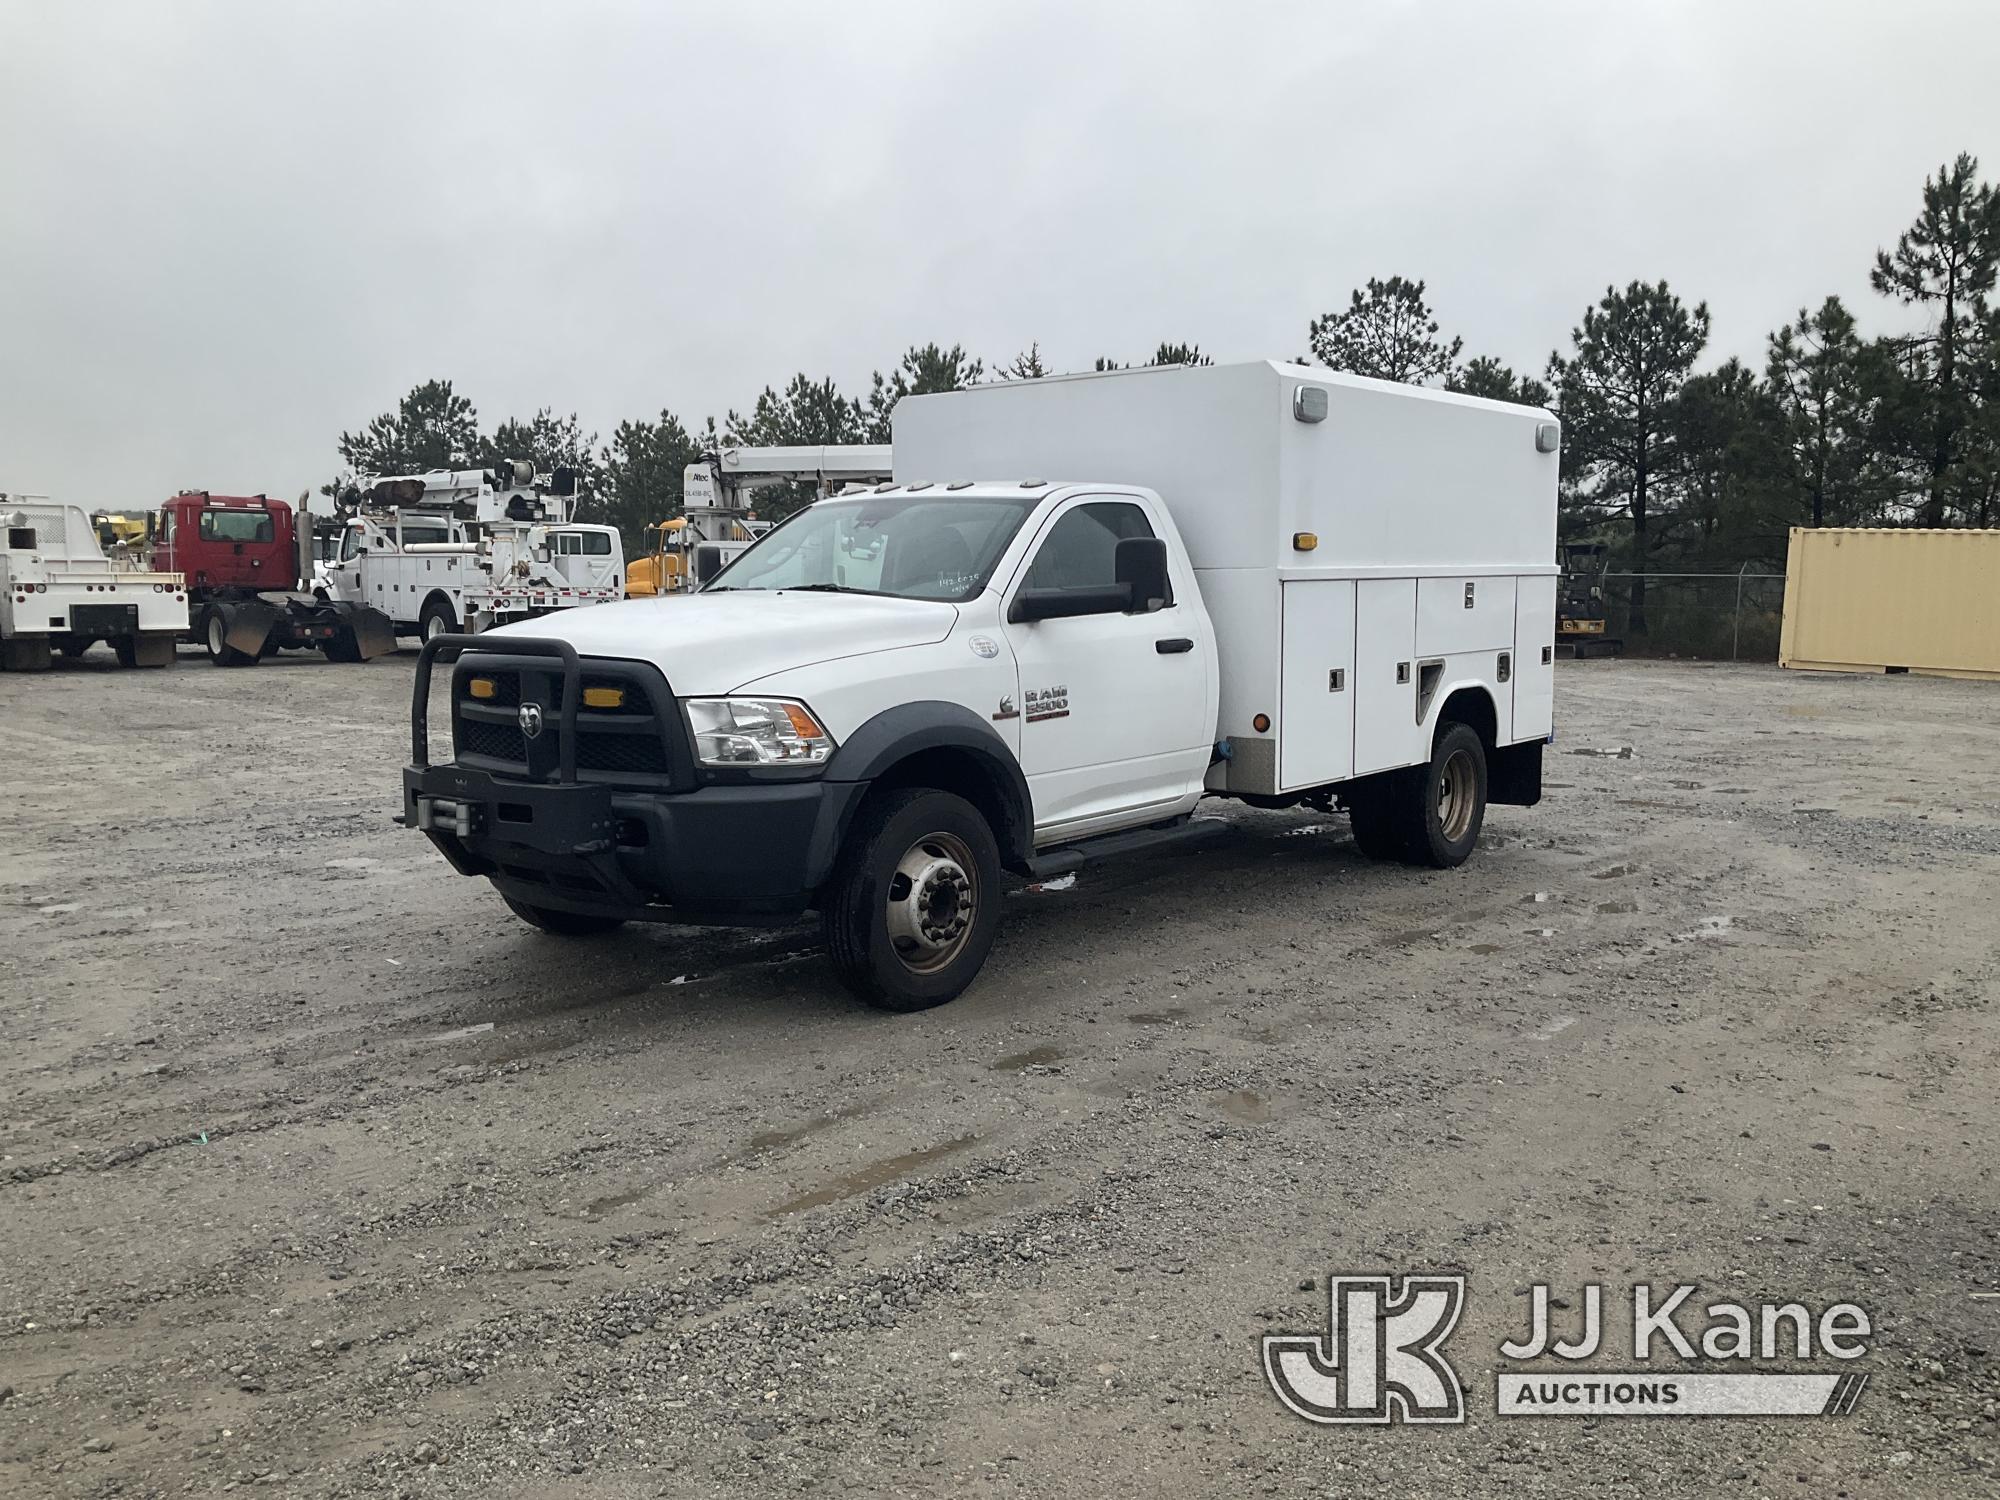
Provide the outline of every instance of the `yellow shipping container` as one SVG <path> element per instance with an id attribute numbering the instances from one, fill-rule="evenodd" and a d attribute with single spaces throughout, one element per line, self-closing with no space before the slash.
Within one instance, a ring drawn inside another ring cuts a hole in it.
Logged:
<path id="1" fill-rule="evenodd" d="M 1940 676 L 2000 680 L 2000 530 L 1859 528 L 1845 529 L 1792 528 L 1790 534 L 1779 664 L 1785 668 L 1845 671 L 1903 671 Z"/>

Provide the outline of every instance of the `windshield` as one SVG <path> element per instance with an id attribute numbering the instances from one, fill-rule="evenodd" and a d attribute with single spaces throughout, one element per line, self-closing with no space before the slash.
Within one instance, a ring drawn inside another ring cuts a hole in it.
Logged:
<path id="1" fill-rule="evenodd" d="M 202 509 L 197 533 L 202 540 L 215 541 L 264 543 L 273 540 L 273 523 L 269 511 L 246 509 Z"/>
<path id="2" fill-rule="evenodd" d="M 903 493 L 840 498 L 815 504 L 773 529 L 716 576 L 704 591 L 816 588 L 961 603 L 981 591 L 1016 532 L 1037 503 L 1037 497 Z"/>

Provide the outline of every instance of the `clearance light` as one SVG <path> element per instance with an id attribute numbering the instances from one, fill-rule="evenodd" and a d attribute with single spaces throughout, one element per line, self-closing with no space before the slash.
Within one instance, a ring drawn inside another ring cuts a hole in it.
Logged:
<path id="1" fill-rule="evenodd" d="M 472 678 L 467 685 L 472 698 L 484 700 L 493 698 L 496 694 L 497 689 L 494 680 L 483 678 Z"/>
<path id="2" fill-rule="evenodd" d="M 1298 532 L 1293 535 L 1292 544 L 1294 550 L 1305 552 L 1315 550 L 1319 542 L 1316 533 L 1308 532 Z"/>
<path id="3" fill-rule="evenodd" d="M 625 701 L 625 692 L 621 687 L 586 687 L 583 691 L 583 702 L 586 707 L 604 709 L 614 709 L 622 707 Z"/>
<path id="4" fill-rule="evenodd" d="M 1254 730 L 1261 734 L 1269 731 L 1271 724 L 1271 720 L 1267 713 L 1259 713 L 1254 716 L 1252 722 Z"/>

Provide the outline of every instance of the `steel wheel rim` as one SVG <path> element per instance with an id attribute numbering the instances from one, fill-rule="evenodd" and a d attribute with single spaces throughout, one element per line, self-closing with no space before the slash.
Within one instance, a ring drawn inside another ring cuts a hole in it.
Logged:
<path id="1" fill-rule="evenodd" d="M 967 843 L 953 834 L 934 832 L 915 840 L 903 854 L 889 878 L 885 900 L 886 925 L 892 948 L 905 968 L 916 974 L 932 974 L 950 965 L 965 949 L 977 920 L 981 894 L 976 862 Z"/>
<path id="2" fill-rule="evenodd" d="M 1439 784 L 1437 812 L 1441 834 L 1447 842 L 1456 843 L 1463 839 L 1469 831 L 1474 811 L 1476 782 L 1470 753 L 1460 749 L 1449 756 L 1442 768 Z"/>
<path id="3" fill-rule="evenodd" d="M 426 641 L 434 638 L 444 633 L 446 624 L 440 615 L 432 614 L 428 619 L 424 637 Z"/>
<path id="4" fill-rule="evenodd" d="M 221 616 L 211 616 L 207 627 L 208 649 L 212 655 L 219 656 L 223 653 L 225 645 Z"/>

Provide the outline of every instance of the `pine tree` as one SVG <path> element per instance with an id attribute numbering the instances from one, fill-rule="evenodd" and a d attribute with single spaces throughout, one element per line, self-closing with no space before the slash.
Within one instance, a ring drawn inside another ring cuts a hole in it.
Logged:
<path id="1" fill-rule="evenodd" d="M 396 410 L 375 417 L 358 433 L 342 432 L 337 448 L 351 472 L 370 475 L 410 474 L 467 466 L 479 462 L 480 442 L 477 414 L 470 400 L 456 394 L 449 380 L 431 380 L 412 389 L 399 403 Z"/>
<path id="2" fill-rule="evenodd" d="M 1965 364 L 2000 264 L 2000 195 L 1977 180 L 1977 159 L 1964 153 L 1925 181 L 1922 212 L 1890 252 L 1878 252 L 1870 280 L 1875 291 L 1935 316 L 1926 333 L 1897 341 L 1902 377 L 1921 391 L 1920 411 L 1902 407 L 1917 423 L 1923 448 L 1924 496 L 1919 511 L 1920 524 L 1933 527 L 1947 524 L 1954 465 L 1960 457 L 1961 433 L 1980 422 Z"/>
<path id="3" fill-rule="evenodd" d="M 969 357 L 958 344 L 946 350 L 934 343 L 908 349 L 899 364 L 886 378 L 879 372 L 874 375 L 867 408 L 866 441 L 891 442 L 893 410 L 903 396 L 960 390 L 980 383 L 984 370 L 983 362 Z"/>
<path id="4" fill-rule="evenodd" d="M 1653 286 L 1636 281 L 1621 292 L 1613 286 L 1572 332 L 1573 355 L 1551 354 L 1548 371 L 1565 425 L 1563 464 L 1583 507 L 1604 515 L 1622 510 L 1631 518 L 1635 569 L 1629 627 L 1634 634 L 1645 634 L 1645 564 L 1653 543 L 1650 531 L 1652 490 L 1671 464 L 1671 407 L 1708 337 L 1710 316 L 1704 303 L 1689 311 L 1663 281 Z"/>
<path id="5" fill-rule="evenodd" d="M 1854 319 L 1837 296 L 1828 296 L 1817 310 L 1801 309 L 1796 319 L 1769 336 L 1765 384 L 1783 419 L 1794 486 L 1800 500 L 1796 509 L 1816 527 L 1825 525 L 1829 515 L 1848 525 L 1864 518 L 1865 505 L 1861 494 L 1866 466 L 1865 440 L 1869 405 L 1864 389 L 1864 346 L 1857 335 Z"/>
<path id="6" fill-rule="evenodd" d="M 1489 356 L 1478 356 L 1469 362 L 1447 380 L 1446 388 L 1457 393 L 1530 406 L 1547 407 L 1551 400 L 1551 392 L 1543 382 L 1530 376 L 1518 375 L 1509 367 Z"/>
<path id="7" fill-rule="evenodd" d="M 1309 326 L 1309 342 L 1314 358 L 1331 369 L 1409 384 L 1423 384 L 1447 378 L 1454 373 L 1463 342 L 1457 336 L 1445 341 L 1426 300 L 1426 283 L 1393 276 L 1386 281 L 1370 277 L 1364 290 L 1353 291 L 1348 309 L 1313 320 Z"/>

